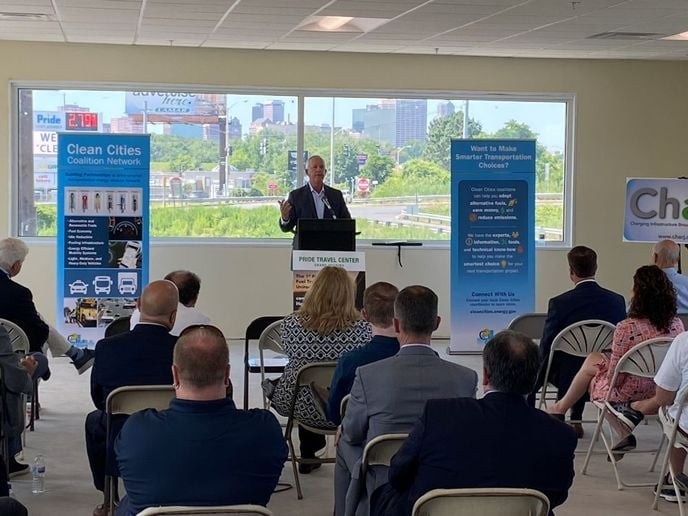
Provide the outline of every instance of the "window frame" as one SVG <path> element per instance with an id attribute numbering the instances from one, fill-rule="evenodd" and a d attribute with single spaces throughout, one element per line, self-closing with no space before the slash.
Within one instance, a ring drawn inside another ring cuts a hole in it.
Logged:
<path id="1" fill-rule="evenodd" d="M 19 89 L 44 90 L 141 91 L 158 91 L 237 95 L 294 96 L 297 104 L 297 165 L 296 178 L 297 184 L 303 183 L 305 166 L 303 162 L 305 98 L 366 98 L 458 100 L 480 101 L 531 102 L 559 102 L 565 105 L 564 175 L 562 200 L 564 215 L 562 241 L 536 241 L 536 250 L 558 250 L 571 248 L 573 239 L 573 203 L 576 97 L 575 93 L 545 92 L 512 92 L 504 91 L 478 92 L 466 90 L 345 89 L 331 88 L 325 89 L 282 87 L 266 88 L 247 86 L 120 82 L 21 81 L 10 81 L 9 121 L 8 126 L 10 135 L 9 170 L 9 192 L 11 197 L 8 203 L 9 232 L 16 237 L 19 233 L 19 187 L 20 183 L 19 128 Z M 151 245 L 181 245 L 218 244 L 242 247 L 291 247 L 291 239 L 214 237 L 150 237 Z M 422 249 L 438 249 L 449 250 L 451 239 L 445 240 L 422 240 Z M 56 237 L 21 237 L 33 243 L 52 242 Z M 372 248 L 372 243 L 380 240 L 359 239 L 356 244 L 363 249 Z"/>

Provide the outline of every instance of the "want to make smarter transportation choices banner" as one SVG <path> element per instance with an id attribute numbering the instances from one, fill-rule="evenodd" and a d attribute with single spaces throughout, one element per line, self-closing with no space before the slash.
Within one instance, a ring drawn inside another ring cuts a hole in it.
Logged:
<path id="1" fill-rule="evenodd" d="M 626 185 L 626 199 L 624 223 L 623 240 L 629 242 L 646 242 L 655 243 L 662 240 L 669 239 L 681 243 L 688 243 L 688 179 L 640 178 L 627 178 Z"/>
<path id="2" fill-rule="evenodd" d="M 129 315 L 135 307 L 135 300 L 148 281 L 149 197 L 149 167 L 150 143 L 148 135 L 85 134 L 58 133 L 58 194 L 57 309 L 56 320 L 60 331 L 71 343 L 80 347 L 92 347 L 103 335 L 106 326 L 118 317 Z"/>
<path id="3" fill-rule="evenodd" d="M 516 315 L 533 311 L 535 298 L 534 268 L 535 248 L 534 230 L 535 172 L 536 145 L 534 140 L 451 140 L 452 231 L 451 248 L 451 353 L 480 352 L 485 344 L 495 333 L 505 328 Z"/>

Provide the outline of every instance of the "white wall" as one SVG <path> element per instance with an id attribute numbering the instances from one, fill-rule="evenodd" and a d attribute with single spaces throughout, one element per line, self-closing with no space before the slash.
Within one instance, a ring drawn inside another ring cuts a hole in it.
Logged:
<path id="1" fill-rule="evenodd" d="M 0 156 L 4 157 L 0 171 L 0 237 L 8 235 L 11 197 L 9 106 L 10 81 L 54 81 L 179 84 L 302 88 L 468 91 L 489 91 L 574 93 L 576 97 L 574 175 L 574 244 L 588 244 L 600 254 L 600 281 L 626 295 L 630 290 L 632 271 L 649 258 L 649 246 L 621 243 L 625 177 L 635 176 L 673 177 L 686 174 L 684 152 L 688 115 L 688 62 L 465 58 L 454 57 L 239 50 L 0 42 L 0 83 L 6 91 L 0 98 Z M 204 281 L 199 306 L 231 336 L 241 336 L 248 322 L 257 315 L 288 312 L 290 304 L 289 248 L 194 244 L 190 245 L 155 244 L 151 256 L 151 277 L 160 277 L 173 268 L 186 267 L 199 273 Z M 404 250 L 404 268 L 398 268 L 394 249 L 371 249 L 367 251 L 369 281 L 386 280 L 402 286 L 414 283 L 426 284 L 439 293 L 444 321 L 438 335 L 448 335 L 449 250 Z M 32 289 L 40 310 L 51 316 L 55 300 L 54 283 L 55 253 L 54 242 L 34 244 L 19 280 Z M 537 309 L 544 310 L 549 297 L 569 287 L 564 251 L 539 251 L 537 255 Z"/>

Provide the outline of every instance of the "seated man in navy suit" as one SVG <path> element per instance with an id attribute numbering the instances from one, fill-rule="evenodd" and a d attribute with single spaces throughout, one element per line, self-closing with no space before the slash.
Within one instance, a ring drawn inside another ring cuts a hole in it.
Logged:
<path id="1" fill-rule="evenodd" d="M 427 401 L 423 413 L 399 451 L 392 459 L 388 484 L 375 491 L 371 500 L 371 515 L 410 516 L 415 501 L 428 491 L 439 488 L 528 488 L 540 491 L 548 497 L 552 509 L 565 501 L 574 476 L 574 453 L 577 442 L 575 433 L 570 427 L 526 403 L 525 395 L 532 391 L 539 365 L 537 346 L 525 335 L 511 331 L 502 331 L 487 343 L 483 351 L 483 384 L 485 395 L 482 399 L 460 398 Z"/>
<path id="2" fill-rule="evenodd" d="M 626 317 L 625 301 L 621 295 L 600 286 L 595 279 L 597 268 L 597 256 L 594 250 L 584 246 L 576 246 L 567 253 L 570 280 L 575 284 L 573 289 L 550 299 L 545 325 L 540 343 L 540 353 L 541 367 L 533 392 L 530 396 L 530 402 L 534 404 L 536 392 L 542 387 L 553 340 L 566 326 L 588 319 L 597 319 L 606 321 L 615 325 Z M 548 381 L 558 388 L 557 399 L 561 399 L 567 392 L 575 376 L 582 366 L 584 359 L 560 352 L 555 352 Z M 582 418 L 584 407 L 589 398 L 587 394 L 572 407 L 570 417 L 578 438 L 583 437 L 583 428 L 579 422 Z"/>
<path id="3" fill-rule="evenodd" d="M 327 405 L 327 419 L 337 425 L 341 422 L 340 413 L 341 400 L 350 393 L 358 367 L 394 356 L 399 352 L 399 344 L 393 322 L 394 316 L 394 303 L 399 291 L 394 285 L 386 282 L 378 282 L 365 289 L 361 314 L 364 319 L 370 323 L 373 337 L 368 344 L 346 353 L 340 357 L 331 383 Z"/>
<path id="4" fill-rule="evenodd" d="M 95 359 L 91 376 L 91 396 L 96 409 L 87 416 L 85 427 L 87 453 L 95 487 L 103 492 L 106 469 L 109 474 L 116 474 L 116 470 L 111 462 L 106 465 L 106 448 L 112 446 L 112 441 L 106 444 L 106 400 L 109 394 L 118 387 L 133 385 L 172 385 L 172 374 L 171 370 L 173 351 L 176 338 L 169 333 L 174 325 L 178 300 L 177 287 L 171 281 L 161 280 L 150 283 L 143 291 L 137 303 L 141 315 L 139 324 L 131 331 L 103 339 L 96 344 Z M 118 432 L 127 417 L 117 416 L 113 422 L 113 438 Z M 94 512 L 94 516 L 107 515 L 107 508 L 99 505 Z"/>
<path id="5" fill-rule="evenodd" d="M 300 188 L 291 191 L 286 201 L 279 201 L 281 216 L 279 223 L 282 232 L 291 232 L 295 230 L 298 220 L 302 218 L 309 219 L 350 219 L 351 216 L 347 208 L 341 191 L 324 184 L 326 170 L 324 161 L 320 156 L 314 155 L 309 158 L 307 162 L 306 174 L 309 180 L 308 184 Z"/>
<path id="6" fill-rule="evenodd" d="M 278 421 L 272 413 L 264 409 L 239 410 L 225 393 L 230 384 L 229 350 L 224 336 L 217 328 L 210 326 L 192 326 L 183 331 L 175 346 L 172 370 L 176 397 L 167 410 L 159 411 L 149 409 L 130 416 L 120 433 L 115 446 L 118 465 L 128 494 L 117 509 L 117 515 L 132 516 L 150 506 L 169 505 L 196 506 L 246 504 L 267 505 L 279 479 L 287 454 L 287 447 Z"/>

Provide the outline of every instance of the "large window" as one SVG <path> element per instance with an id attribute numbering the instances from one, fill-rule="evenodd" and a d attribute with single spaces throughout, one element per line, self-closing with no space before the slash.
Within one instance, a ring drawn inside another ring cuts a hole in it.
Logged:
<path id="1" fill-rule="evenodd" d="M 16 87 L 17 109 L 16 169 L 18 174 L 17 225 L 19 236 L 51 236 L 56 234 L 56 136 L 59 131 L 86 131 L 151 134 L 151 233 L 154 238 L 179 237 L 285 239 L 277 224 L 278 201 L 305 179 L 300 164 L 309 156 L 320 154 L 328 165 L 327 182 L 343 191 L 363 240 L 404 239 L 439 241 L 450 239 L 450 192 L 449 147 L 451 138 L 537 138 L 536 222 L 538 243 L 545 245 L 567 244 L 570 176 L 569 153 L 571 98 L 455 98 L 324 96 L 203 92 L 36 89 Z"/>

